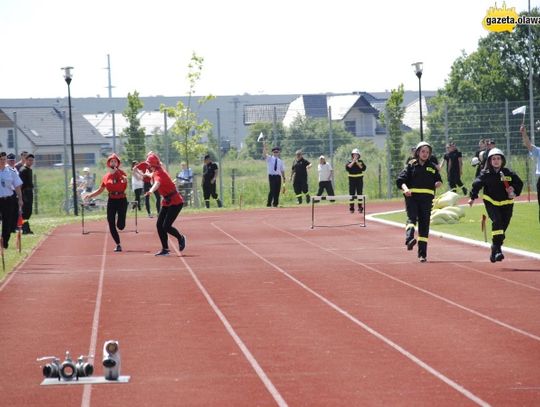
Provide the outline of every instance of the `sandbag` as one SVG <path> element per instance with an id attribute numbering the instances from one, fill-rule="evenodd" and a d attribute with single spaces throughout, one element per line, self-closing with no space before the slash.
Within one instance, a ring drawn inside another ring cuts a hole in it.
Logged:
<path id="1" fill-rule="evenodd" d="M 443 209 L 449 211 L 456 213 L 457 214 L 459 218 L 461 218 L 465 217 L 465 211 L 463 207 L 455 206 L 450 206 Z"/>
<path id="2" fill-rule="evenodd" d="M 433 207 L 436 208 L 444 208 L 450 206 L 454 206 L 459 198 L 458 194 L 452 191 L 448 191 L 433 200 Z"/>

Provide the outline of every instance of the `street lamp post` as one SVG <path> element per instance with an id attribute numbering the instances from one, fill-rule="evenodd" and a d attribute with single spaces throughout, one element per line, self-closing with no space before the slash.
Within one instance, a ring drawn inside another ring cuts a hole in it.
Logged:
<path id="1" fill-rule="evenodd" d="M 71 103 L 70 84 L 72 80 L 72 75 L 71 70 L 75 68 L 71 67 L 63 67 L 62 70 L 64 70 L 64 79 L 67 84 L 68 88 L 68 101 L 69 119 L 70 133 L 71 155 L 72 177 L 72 189 L 73 197 L 74 215 L 78 217 L 77 194 L 77 182 L 75 164 L 74 140 L 73 137 L 72 111 Z"/>
<path id="2" fill-rule="evenodd" d="M 423 140 L 423 126 L 422 105 L 422 99 L 421 84 L 421 80 L 423 69 L 423 63 L 421 62 L 417 62 L 412 64 L 415 70 L 415 73 L 418 78 L 419 82 L 419 102 L 420 124 L 420 138 L 422 142 Z"/>

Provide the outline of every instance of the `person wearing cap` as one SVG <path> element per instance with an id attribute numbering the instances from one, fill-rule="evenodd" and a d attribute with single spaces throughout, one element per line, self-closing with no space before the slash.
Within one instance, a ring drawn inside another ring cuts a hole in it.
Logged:
<path id="1" fill-rule="evenodd" d="M 443 161 L 441 167 L 446 164 L 447 172 L 447 180 L 451 191 L 457 192 L 457 187 L 461 188 L 464 195 L 468 194 L 467 188 L 464 185 L 461 179 L 462 174 L 463 170 L 463 165 L 462 154 L 456 147 L 455 143 L 452 142 L 446 145 L 447 153 L 443 157 Z"/>
<path id="2" fill-rule="evenodd" d="M 147 197 L 153 193 L 158 192 L 162 198 L 161 206 L 156 223 L 156 226 L 162 247 L 154 256 L 168 256 L 170 252 L 168 242 L 168 234 L 178 239 L 179 249 L 182 253 L 186 246 L 186 237 L 177 230 L 173 225 L 183 206 L 183 198 L 177 190 L 175 184 L 169 175 L 163 168 L 162 164 L 158 156 L 154 153 L 149 153 L 146 160 L 146 164 L 153 180 L 152 187 L 144 193 Z"/>
<path id="3" fill-rule="evenodd" d="M 479 152 L 479 165 L 477 169 L 477 174 L 474 176 L 478 177 L 481 171 L 487 168 L 487 161 L 488 155 L 490 150 L 496 146 L 495 140 L 488 138 L 486 139 L 485 140 L 485 146 L 483 150 Z"/>
<path id="4" fill-rule="evenodd" d="M 536 185 L 537 196 L 539 207 L 539 223 L 540 221 L 540 148 L 532 143 L 528 136 L 527 131 L 525 125 L 521 125 L 520 132 L 522 136 L 522 140 L 524 145 L 528 150 L 530 156 L 535 158 L 536 160 L 535 174 L 538 177 Z"/>
<path id="5" fill-rule="evenodd" d="M 481 163 L 480 156 L 486 148 L 486 140 L 487 139 L 483 138 L 479 140 L 478 145 L 478 149 L 476 150 L 474 155 L 471 161 L 471 165 L 475 167 L 476 167 L 475 172 L 475 178 L 479 176 L 480 172 L 482 169 Z"/>
<path id="6" fill-rule="evenodd" d="M 266 143 L 263 143 L 263 157 L 266 160 L 269 183 L 269 192 L 267 202 L 267 207 L 278 207 L 282 184 L 285 185 L 285 171 L 283 162 L 279 156 L 281 151 L 280 147 L 274 146 L 272 149 L 272 155 L 267 154 L 267 147 Z"/>
<path id="7" fill-rule="evenodd" d="M 21 189 L 23 201 L 22 212 L 22 220 L 23 218 L 22 231 L 23 234 L 34 234 L 30 227 L 29 220 L 32 214 L 33 204 L 33 191 L 34 187 L 33 182 L 33 172 L 32 168 L 34 161 L 34 154 L 27 154 L 24 165 L 20 168 L 19 175 L 22 181 Z"/>
<path id="8" fill-rule="evenodd" d="M 520 195 L 524 184 L 518 175 L 506 167 L 506 160 L 503 152 L 497 148 L 491 148 L 487 156 L 486 167 L 473 182 L 468 203 L 471 207 L 478 197 L 479 191 L 483 188 L 483 201 L 488 215 L 492 222 L 492 240 L 490 260 L 493 263 L 504 260 L 504 256 L 501 249 L 505 239 L 505 233 L 512 217 L 513 211 L 514 198 Z"/>
<path id="9" fill-rule="evenodd" d="M 221 208 L 222 204 L 221 200 L 220 200 L 216 191 L 216 182 L 219 172 L 218 165 L 212 161 L 211 157 L 208 154 L 204 156 L 203 168 L 202 183 L 203 195 L 206 208 L 210 208 L 210 196 L 215 200 L 218 207 Z"/>
<path id="10" fill-rule="evenodd" d="M 3 247 L 7 250 L 10 237 L 13 227 L 13 221 L 14 205 L 13 196 L 14 192 L 17 200 L 15 206 L 19 213 L 22 209 L 23 204 L 21 187 L 22 183 L 17 171 L 13 169 L 6 163 L 7 159 L 7 154 L 4 152 L 0 152 L 0 214 L 3 220 L 1 234 Z"/>
<path id="11" fill-rule="evenodd" d="M 20 214 L 17 195 L 14 190 L 11 198 L 11 202 L 12 212 L 10 216 L 6 218 L 6 222 L 10 223 L 10 229 L 14 234 L 17 230 L 17 226 L 18 220 Z M 20 176 L 19 170 L 16 167 L 16 155 L 13 153 L 8 153 L 6 157 L 6 168 L 12 170 L 19 178 Z M 21 187 L 21 194 L 22 192 L 22 185 Z"/>
<path id="12" fill-rule="evenodd" d="M 103 177 L 100 187 L 95 191 L 83 195 L 84 202 L 102 193 L 105 189 L 108 191 L 107 210 L 107 219 L 109 230 L 114 241 L 116 243 L 115 252 L 122 252 L 118 230 L 122 230 L 125 228 L 128 203 L 126 195 L 126 190 L 128 183 L 127 176 L 125 172 L 119 168 L 121 164 L 120 158 L 114 153 L 108 157 L 106 164 L 108 171 Z"/>
<path id="13" fill-rule="evenodd" d="M 292 165 L 291 180 L 293 184 L 293 187 L 298 204 L 302 204 L 302 195 L 304 194 L 306 199 L 306 203 L 310 203 L 310 198 L 308 186 L 308 174 L 307 170 L 311 167 L 311 163 L 303 157 L 303 153 L 302 150 L 297 150 L 295 154 L 295 159 Z"/>
<path id="14" fill-rule="evenodd" d="M 353 197 L 359 195 L 363 195 L 363 181 L 364 173 L 367 168 L 365 164 L 361 159 L 360 151 L 356 148 L 351 151 L 351 160 L 349 160 L 345 166 L 345 170 L 347 171 L 348 175 L 349 190 L 349 194 L 351 198 L 349 202 L 349 209 L 351 214 L 354 213 L 354 203 L 357 202 L 358 206 L 358 210 L 361 214 L 363 211 L 363 206 L 358 199 L 359 198 L 354 199 Z"/>
<path id="15" fill-rule="evenodd" d="M 82 172 L 83 172 L 81 177 L 80 186 L 82 192 L 92 192 L 92 191 L 94 187 L 94 178 L 92 174 L 90 172 L 90 168 L 88 167 L 84 167 Z"/>
<path id="16" fill-rule="evenodd" d="M 406 233 L 405 244 L 408 250 L 412 250 L 418 241 L 418 257 L 421 262 L 427 262 L 427 250 L 432 204 L 435 194 L 435 190 L 442 185 L 442 181 L 438 168 L 430 159 L 432 152 L 432 148 L 430 144 L 422 141 L 416 147 L 414 157 L 400 173 L 396 183 L 397 187 L 403 191 L 407 215 Z M 415 237 L 415 229 L 418 222 L 418 240 Z"/>
<path id="17" fill-rule="evenodd" d="M 333 170 L 330 164 L 326 160 L 324 154 L 319 157 L 318 171 L 319 187 L 316 195 L 320 197 L 325 189 L 328 196 L 334 196 L 334 190 L 332 184 L 333 174 Z"/>

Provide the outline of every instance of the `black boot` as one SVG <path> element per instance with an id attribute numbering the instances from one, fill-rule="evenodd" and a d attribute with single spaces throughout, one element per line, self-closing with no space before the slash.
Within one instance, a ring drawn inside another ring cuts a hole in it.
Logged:
<path id="1" fill-rule="evenodd" d="M 217 204 L 218 208 L 222 208 L 223 205 L 222 204 L 221 200 L 217 199 L 216 202 L 217 200 Z"/>
<path id="2" fill-rule="evenodd" d="M 497 261 L 497 257 L 496 256 L 498 252 L 498 247 L 494 244 L 492 244 L 491 247 L 490 262 L 494 263 Z"/>
<path id="3" fill-rule="evenodd" d="M 209 201 L 205 201 L 205 206 L 206 208 L 210 208 L 210 204 Z"/>

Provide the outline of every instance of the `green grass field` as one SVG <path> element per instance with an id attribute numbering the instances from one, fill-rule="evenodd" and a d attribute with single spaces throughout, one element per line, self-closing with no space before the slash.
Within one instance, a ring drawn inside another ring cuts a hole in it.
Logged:
<path id="1" fill-rule="evenodd" d="M 537 202 L 532 202 L 528 203 L 518 203 L 514 205 L 514 210 L 512 219 L 506 234 L 505 246 L 530 251 L 536 253 L 540 253 L 540 224 L 538 218 L 538 206 Z M 432 225 L 430 229 L 436 231 L 483 241 L 484 237 L 481 227 L 481 220 L 482 214 L 486 214 L 484 206 L 479 199 L 473 207 L 465 206 L 466 216 L 461 219 L 459 223 L 444 225 Z M 402 212 L 383 215 L 377 215 L 376 217 L 405 224 L 406 216 L 404 211 Z M 488 241 L 491 241 L 491 223 L 488 217 L 487 226 Z"/>

